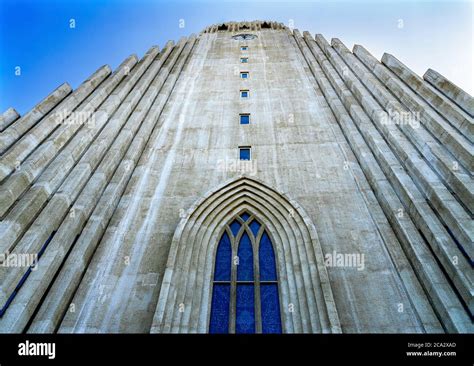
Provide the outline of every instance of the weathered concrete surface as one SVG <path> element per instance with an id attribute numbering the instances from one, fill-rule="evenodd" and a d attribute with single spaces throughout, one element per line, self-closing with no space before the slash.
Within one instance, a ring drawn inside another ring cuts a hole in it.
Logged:
<path id="1" fill-rule="evenodd" d="M 473 274 L 468 262 L 472 251 L 472 149 L 465 128 L 473 119 L 445 96 L 441 104 L 433 88 L 404 69 L 391 68 L 387 58 L 385 66 L 358 48 L 352 53 L 337 39 L 330 45 L 324 38 L 293 32 L 274 22 L 230 23 L 208 27 L 202 34 L 165 47 L 160 53 L 154 48 L 136 65 L 132 58 L 88 93 L 78 110 L 94 112 L 95 125 L 87 127 L 50 122 L 44 125 L 57 130 L 48 139 L 31 137 L 32 149 L 21 170 L 13 171 L 11 163 L 5 164 L 5 178 L 0 187 L 2 197 L 2 251 L 38 252 L 53 233 L 37 266 L 0 319 L 0 332 L 93 332 L 206 331 L 207 306 L 192 300 L 181 322 L 162 284 L 166 270 L 182 264 L 170 251 L 173 239 L 179 244 L 178 225 L 183 225 L 195 202 L 227 183 L 248 177 L 264 190 L 274 190 L 274 199 L 286 207 L 301 207 L 301 222 L 313 228 L 313 258 L 304 235 L 291 237 L 266 201 L 249 187 L 253 202 L 279 227 L 283 248 L 300 253 L 301 264 L 286 261 L 285 288 L 281 296 L 283 306 L 292 301 L 310 307 L 285 323 L 284 331 L 383 332 L 473 332 L 466 306 L 472 312 Z M 382 121 L 391 108 L 406 113 L 422 108 L 421 129 Z M 1 272 L 0 310 L 26 269 L 2 267 Z M 321 268 L 326 254 L 364 254 L 363 269 L 350 266 Z M 249 171 L 234 169 L 240 145 L 252 147 L 252 164 Z M 184 273 L 206 272 L 212 257 L 204 256 L 201 261 L 188 259 Z M 192 281 L 185 276 L 170 285 L 177 294 Z M 252 33 L 258 38 L 245 41 L 232 39 L 233 34 Z M 239 125 L 239 113 L 251 113 L 251 125 Z M 203 241 L 191 250 L 199 252 L 212 243 Z M 241 99 L 238 91 L 250 90 L 250 98 Z M 240 79 L 240 71 L 249 71 L 249 80 Z M 221 214 L 221 209 L 207 212 L 208 217 Z M 240 64 L 240 56 L 248 57 L 249 63 Z M 197 288 L 210 288 L 199 279 Z M 297 277 L 300 270 L 312 277 Z M 157 323 L 160 318 L 168 319 L 166 324 Z M 19 142 L 29 139 L 29 131 Z"/>
<path id="2" fill-rule="evenodd" d="M 423 77 L 426 81 L 432 85 L 440 92 L 452 100 L 460 107 L 472 117 L 474 117 L 474 98 L 454 84 L 433 69 L 428 69 Z"/>
<path id="3" fill-rule="evenodd" d="M 0 116 L 0 132 L 2 132 L 8 127 L 15 121 L 20 118 L 20 114 L 13 108 L 12 107 L 8 109 Z"/>
<path id="4" fill-rule="evenodd" d="M 0 136 L 0 154 L 4 154 L 7 149 L 20 138 L 39 121 L 52 110 L 68 95 L 72 92 L 72 89 L 68 83 L 64 83 L 56 89 L 38 104 L 30 111 L 27 114 L 20 118 L 16 124 L 12 126 Z M 19 144 L 16 144 L 17 149 Z"/>

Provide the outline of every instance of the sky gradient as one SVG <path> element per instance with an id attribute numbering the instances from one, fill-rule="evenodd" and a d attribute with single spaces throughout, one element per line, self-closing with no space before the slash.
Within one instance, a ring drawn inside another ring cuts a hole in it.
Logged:
<path id="1" fill-rule="evenodd" d="M 334 37 L 340 38 L 350 49 L 355 44 L 361 44 L 380 60 L 384 52 L 391 53 L 421 76 L 428 68 L 433 68 L 472 95 L 474 91 L 473 52 L 473 2 L 460 0 L 450 1 L 425 0 L 421 1 L 302 1 L 298 2 L 272 1 L 232 1 L 208 2 L 201 1 L 101 0 L 0 0 L 0 114 L 11 106 L 23 115 L 48 94 L 66 80 L 74 89 L 102 65 L 108 64 L 114 69 L 129 55 L 134 53 L 141 57 L 153 45 L 163 46 L 168 41 L 199 32 L 208 25 L 225 21 L 260 20 L 272 20 L 285 23 L 293 22 L 295 28 L 323 34 L 328 40 Z M 70 27 L 71 18 L 75 21 L 75 28 Z M 17 76 L 18 66 L 22 73 Z"/>

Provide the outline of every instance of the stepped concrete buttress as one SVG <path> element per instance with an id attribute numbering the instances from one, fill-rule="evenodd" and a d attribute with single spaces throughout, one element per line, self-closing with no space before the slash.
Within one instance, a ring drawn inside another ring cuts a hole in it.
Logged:
<path id="1" fill-rule="evenodd" d="M 65 82 L 22 117 L 12 107 L 0 115 L 0 333 L 207 332 L 210 307 L 210 284 L 217 234 L 229 218 L 243 207 L 262 219 L 274 237 L 278 263 L 283 332 L 414 333 L 473 333 L 474 258 L 473 98 L 433 69 L 420 77 L 394 56 L 385 53 L 380 61 L 358 44 L 351 51 L 339 40 L 290 29 L 278 22 L 256 21 L 213 24 L 198 34 L 150 50 L 141 58 L 131 55 L 114 71 L 103 65 L 75 90 Z M 330 265 L 325 259 L 335 254 L 362 255 L 363 267 Z M 241 146 L 251 147 L 252 161 L 244 166 L 237 156 Z M 239 125 L 239 114 L 250 114 L 250 124 Z M 288 304 L 296 304 L 297 312 L 287 313 Z M 250 92 L 248 98 L 241 98 L 241 90 Z"/>

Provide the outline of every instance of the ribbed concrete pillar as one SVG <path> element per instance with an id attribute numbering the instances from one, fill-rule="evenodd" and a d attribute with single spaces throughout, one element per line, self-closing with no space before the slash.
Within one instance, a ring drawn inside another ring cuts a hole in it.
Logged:
<path id="1" fill-rule="evenodd" d="M 20 114 L 13 108 L 8 108 L 0 117 L 0 132 L 2 132 L 8 127 L 15 121 L 20 118 Z"/>
<path id="2" fill-rule="evenodd" d="M 61 125 L 69 125 L 65 122 L 72 111 L 79 115 L 84 111 L 75 109 L 95 88 L 98 84 L 108 76 L 110 72 L 109 66 L 104 66 L 95 73 L 92 77 L 87 80 L 73 93 L 68 97 L 57 107 L 55 112 L 49 115 L 38 123 L 16 144 L 3 156 L 0 159 L 0 181 L 12 178 L 15 173 L 19 176 L 25 175 L 24 170 L 27 161 L 25 160 L 45 139 L 54 130 Z M 19 123 L 16 128 L 6 131 L 5 139 L 10 141 L 7 145 L 21 137 L 27 130 L 24 125 Z M 35 152 L 35 157 L 46 155 L 42 150 L 45 145 L 40 146 L 40 150 Z M 7 208 L 2 207 L 0 211 L 2 217 Z M 16 184 L 9 181 L 8 186 L 12 188 Z M 8 200 L 2 199 L 2 203 L 5 202 L 9 208 Z M 15 195 L 14 193 L 10 199 Z"/>
<path id="3" fill-rule="evenodd" d="M 327 76 L 333 78 L 333 86 L 344 87 L 341 92 L 340 96 L 347 110 L 349 110 L 353 119 L 356 123 L 360 123 L 359 128 L 366 126 L 360 131 L 363 132 L 367 128 L 371 128 L 373 132 L 368 131 L 366 136 L 372 139 L 379 133 L 371 126 L 372 124 L 370 118 L 366 115 L 342 81 L 343 77 L 350 78 L 350 72 L 348 68 L 343 68 L 341 64 L 336 64 L 339 68 L 339 74 L 335 73 L 337 69 L 333 64 L 329 62 L 330 57 L 326 58 L 327 54 L 334 56 L 335 51 L 329 49 L 329 44 L 320 36 L 316 36 L 317 43 L 326 54 L 320 51 L 316 51 L 316 46 L 314 41 L 310 41 L 311 48 L 316 58 L 325 70 Z M 415 247 L 418 250 L 425 247 L 425 254 L 415 258 L 426 260 L 427 248 L 423 243 L 423 239 L 416 234 L 416 230 L 412 222 L 407 222 L 404 216 L 399 217 L 399 213 L 404 211 L 404 205 L 396 202 L 398 198 L 391 205 L 390 209 L 386 211 L 386 215 L 393 220 L 392 223 L 397 224 L 399 219 L 412 226 L 410 234 L 407 235 L 406 227 L 400 232 L 401 236 L 402 242 L 412 243 L 410 250 L 407 254 L 410 259 L 412 255 L 411 252 Z M 395 183 L 393 178 L 403 174 L 403 169 L 397 169 L 397 176 L 391 173 L 392 167 L 396 167 L 396 158 L 392 155 L 390 158 L 390 150 L 381 146 L 385 144 L 380 137 L 373 140 L 366 140 L 370 147 L 379 149 L 382 148 L 376 155 L 378 158 L 378 162 L 387 175 L 389 179 Z M 461 289 L 467 302 L 471 302 L 472 287 L 471 274 L 468 265 L 463 265 L 463 269 L 457 269 L 450 260 L 450 256 L 446 255 L 446 265 L 454 268 L 459 273 L 453 276 Z M 446 325 L 452 330 L 456 329 L 457 325 L 457 320 L 461 312 L 462 304 L 455 305 L 457 309 L 448 314 L 453 304 L 443 302 L 446 295 L 440 293 L 437 302 L 440 310 L 447 316 Z M 431 286 L 431 275 L 423 274 L 423 280 L 425 284 Z M 455 246 L 451 246 L 450 251 L 458 251 L 454 257 L 464 259 Z M 409 191 L 412 196 L 418 190 L 412 183 Z M 355 78 L 351 78 L 351 81 L 347 81 L 347 85 L 353 85 L 359 83 Z M 395 198 L 393 193 L 390 195 L 383 195 L 379 196 L 385 201 L 390 197 Z M 441 291 L 450 291 L 447 282 Z M 425 200 L 420 197 L 417 204 L 418 208 Z M 433 225 L 423 225 L 424 228 L 434 230 Z M 440 271 L 436 277 L 440 280 L 444 277 Z M 429 266 L 432 270 L 434 263 L 434 258 Z M 403 179 L 404 184 L 410 183 L 408 179 Z M 380 187 L 373 190 L 378 194 L 380 191 Z M 413 242 L 417 237 L 418 237 L 418 245 Z M 389 159 L 386 164 L 381 159 Z M 370 182 L 379 182 L 379 178 Z M 420 220 L 414 220 L 414 223 L 420 223 Z M 363 91 L 363 88 L 359 87 L 358 91 Z M 353 93 L 358 97 L 362 94 Z M 440 235 L 443 229 L 436 233 Z M 467 274 L 470 279 L 465 279 Z M 420 217 L 426 219 L 426 215 Z M 434 237 L 431 233 L 428 237 Z M 382 203 L 382 207 L 387 207 Z M 418 271 L 417 275 L 421 275 Z"/>
<path id="4" fill-rule="evenodd" d="M 432 69 L 428 69 L 423 77 L 426 81 L 432 85 L 441 93 L 449 98 L 467 113 L 472 117 L 474 117 L 474 98 L 465 92 L 436 71 Z"/>
<path id="5" fill-rule="evenodd" d="M 147 86 L 147 90 L 132 114 L 128 118 L 128 122 L 120 129 L 120 133 L 114 140 L 106 155 L 83 190 L 81 195 L 71 207 L 69 216 L 63 221 L 50 245 L 51 249 L 50 254 L 44 260 L 35 276 L 42 274 L 41 282 L 47 284 L 64 258 L 64 254 L 68 251 L 73 241 L 80 242 L 80 238 L 75 235 L 89 218 L 96 202 L 105 187 L 108 183 L 114 171 L 122 159 L 123 155 L 129 146 L 159 90 L 160 85 L 166 76 L 166 69 L 160 69 L 172 50 L 171 44 L 160 54 L 150 67 L 145 75 L 134 88 L 132 94 L 140 96 L 143 92 L 139 90 Z M 24 291 L 31 306 L 36 306 L 42 295 L 38 293 L 38 288 L 32 287 L 31 297 Z M 27 320 L 31 315 L 23 305 L 17 314 Z M 100 146 L 106 145 L 104 140 L 99 137 L 94 141 Z M 153 119 L 147 119 L 148 131 L 153 125 Z M 83 161 L 90 161 L 89 151 L 83 157 Z M 61 306 L 54 309 L 61 315 L 64 310 Z M 137 156 L 140 150 L 134 150 L 129 154 Z M 69 291 L 75 291 L 70 285 L 63 288 Z M 133 164 L 127 168 L 129 175 L 133 170 Z M 107 135 L 113 137 L 112 128 L 107 131 Z M 60 296 L 54 299 L 62 299 L 63 303 L 67 298 Z M 154 81 L 148 85 L 149 79 L 154 77 Z M 145 140 L 141 138 L 139 142 L 142 146 Z M 101 235 L 100 232 L 93 232 L 94 236 Z M 58 245 L 61 250 L 54 250 Z M 156 70 L 160 70 L 160 74 L 156 74 Z M 125 159 L 131 163 L 130 157 Z M 177 49 L 174 54 L 179 53 Z M 54 328 L 58 324 L 53 324 Z M 15 308 L 14 304 L 10 305 Z"/>
<path id="6" fill-rule="evenodd" d="M 10 128 L 4 134 L 0 135 L 0 154 L 4 154 L 7 149 L 20 138 L 37 123 L 58 105 L 64 98 L 70 94 L 72 90 L 68 83 L 64 83 L 55 90 L 39 103 L 29 112 L 18 120 L 16 124 Z M 21 161 L 21 157 L 16 160 Z M 20 146 L 17 143 L 15 147 Z M 29 151 L 27 149 L 26 155 Z"/>
<path id="7" fill-rule="evenodd" d="M 131 57 L 126 60 L 111 77 L 92 95 L 96 99 L 86 99 L 85 103 L 77 113 L 83 113 L 87 118 L 83 121 L 77 122 L 78 114 L 73 117 L 69 117 L 39 148 L 35 155 L 29 157 L 17 172 L 13 173 L 0 188 L 0 208 L 3 215 L 9 211 L 0 224 L 2 230 L 4 234 L 4 239 L 0 245 L 0 252 L 12 251 L 17 239 L 21 236 L 32 220 L 43 207 L 44 203 L 61 183 L 65 176 L 74 165 L 80 154 L 87 145 L 87 140 L 81 140 L 82 136 L 74 133 L 88 123 L 89 117 L 93 117 L 95 122 L 91 125 L 91 130 L 95 130 L 106 122 L 110 113 L 117 107 L 124 96 L 122 91 L 127 82 L 123 82 L 117 90 L 118 95 L 112 95 L 101 108 L 95 111 L 98 104 L 106 98 L 129 72 L 131 66 L 135 64 L 137 58 Z M 68 138 L 74 136 L 74 142 L 57 156 L 58 151 L 68 142 Z M 28 189 L 28 190 L 20 201 L 10 210 L 10 208 L 21 194 Z M 32 186 L 28 188 L 30 183 L 42 172 L 41 178 Z M 47 171 L 42 170 L 48 165 Z M 62 203 L 68 205 L 67 201 Z"/>
<path id="8" fill-rule="evenodd" d="M 443 144 L 466 169 L 473 170 L 473 165 L 472 157 L 474 150 L 472 144 L 463 134 L 451 125 L 443 117 L 449 116 L 449 111 L 444 108 L 438 108 L 443 104 L 440 102 L 435 104 L 432 100 L 430 104 L 426 103 L 414 92 L 406 88 L 406 85 L 393 73 L 387 68 L 379 62 L 361 46 L 356 45 L 353 50 L 355 55 L 374 73 L 388 89 L 412 111 L 418 112 L 420 116 L 420 120 L 414 122 L 422 122 L 424 127 L 426 128 Z M 459 126 L 465 124 L 467 127 L 468 121 L 466 117 L 462 123 L 456 124 Z M 444 111 L 442 117 L 436 110 Z M 453 160 L 449 165 L 449 170 L 452 170 Z"/>
<path id="9" fill-rule="evenodd" d="M 395 149 L 398 155 L 403 158 L 407 170 L 413 179 L 421 185 L 423 192 L 436 208 L 444 221 L 451 229 L 459 243 L 466 243 L 465 248 L 471 258 L 474 257 L 474 249 L 473 242 L 472 221 L 457 201 L 433 172 L 427 162 L 421 158 L 420 154 L 425 150 L 419 151 L 408 141 L 406 136 L 398 128 L 403 127 L 408 128 L 409 124 L 400 126 L 394 123 L 387 122 L 388 118 L 387 114 L 352 72 L 339 57 L 321 37 L 316 37 L 317 41 L 324 50 L 326 54 L 348 85 L 366 112 L 382 132 L 389 143 L 391 148 Z"/>
<path id="10" fill-rule="evenodd" d="M 472 160 L 473 148 L 471 143 L 464 137 L 463 132 L 467 136 L 472 135 L 474 130 L 469 131 L 469 124 L 472 128 L 472 122 L 470 117 L 466 114 L 462 115 L 461 113 L 455 114 L 455 108 L 450 108 L 450 104 L 437 101 L 436 109 L 443 112 L 442 117 L 427 103 L 424 102 L 423 97 L 429 99 L 431 95 L 429 90 L 413 73 L 394 57 L 386 53 L 382 58 L 382 62 L 387 68 L 381 66 L 376 68 L 375 75 L 380 76 L 385 80 L 389 79 L 391 81 L 385 81 L 385 85 L 412 111 L 417 111 L 420 115 L 421 122 L 423 122 L 423 126 L 439 139 L 442 144 L 468 169 L 473 169 L 474 167 Z M 401 78 L 404 82 L 398 81 L 397 76 Z M 419 98 L 416 93 L 421 95 Z M 432 100 L 433 105 L 436 102 Z M 410 90 L 407 86 L 414 90 Z"/>
<path id="11" fill-rule="evenodd" d="M 319 55 L 322 64 L 327 65 L 322 52 L 317 47 L 309 32 L 304 32 L 304 42 L 298 31 L 294 30 L 295 38 L 313 74 L 314 78 L 337 119 L 342 131 L 350 143 L 350 147 L 355 153 L 359 163 L 354 162 L 349 166 L 357 173 L 358 163 L 362 168 L 378 198 L 397 197 L 379 166 L 375 158 L 337 94 L 326 76 L 325 71 L 330 74 L 332 70 L 328 67 L 324 71 L 313 55 Z M 423 292 L 423 288 L 417 283 L 415 270 L 414 272 L 408 263 L 408 259 L 401 249 L 397 241 L 393 239 L 393 232 L 388 221 L 383 217 L 377 221 L 379 229 L 385 235 L 387 248 L 391 254 L 395 265 L 398 270 L 404 273 L 403 282 L 412 297 L 419 298 L 419 294 Z M 415 306 L 423 328 L 427 332 L 438 332 L 442 329 L 434 313 L 428 314 L 425 310 L 429 302 L 417 302 Z M 405 226 L 404 232 L 412 233 L 416 232 L 414 225 L 408 226 L 409 222 L 400 222 L 397 216 L 393 215 L 396 209 L 388 208 L 389 219 L 396 218 L 396 222 Z M 378 205 L 373 205 L 371 209 L 376 218 Z M 394 198 L 395 207 L 400 207 L 401 203 Z M 411 243 L 417 244 L 416 237 L 410 238 Z M 383 209 L 387 208 L 384 201 L 380 201 Z M 422 243 L 422 238 L 417 239 Z M 331 81 L 337 82 L 337 78 Z"/>
<path id="12" fill-rule="evenodd" d="M 78 281 L 83 274 L 84 268 L 80 261 L 88 261 L 88 257 L 93 253 L 93 245 L 97 245 L 97 239 L 101 237 L 105 228 L 101 223 L 108 222 L 113 211 L 107 208 L 111 202 L 118 202 L 125 185 L 133 171 L 150 133 L 156 127 L 155 123 L 166 99 L 154 106 L 148 113 L 140 128 L 131 144 L 118 145 L 128 147 L 127 154 L 122 158 L 117 157 L 113 150 L 110 151 L 110 158 L 115 160 L 115 164 L 121 164 L 112 179 L 120 183 L 118 186 L 109 184 L 110 190 L 104 192 L 102 199 L 98 203 L 88 226 L 84 229 L 67 261 L 71 270 L 61 276 L 57 285 L 52 289 L 48 298 L 44 303 L 30 330 L 34 332 L 51 332 L 57 327 L 70 300 L 77 287 Z M 149 90 L 150 94 L 143 98 L 141 103 L 149 107 L 138 107 L 138 112 L 134 119 L 143 118 L 147 110 L 158 95 L 167 95 L 172 89 L 172 85 L 176 80 L 177 72 L 169 74 L 185 43 L 181 43 L 175 49 L 169 59 L 165 60 L 172 48 L 170 44 L 163 52 L 162 62 L 166 60 L 166 62 L 152 83 Z M 95 202 L 86 191 L 78 199 L 79 207 L 89 206 Z M 64 245 L 64 240 L 58 240 L 57 245 Z M 140 125 L 135 122 L 133 131 Z M 96 174 L 101 175 L 100 168 Z M 184 62 L 180 62 L 181 68 Z M 104 166 L 110 166 L 106 162 Z"/>
<path id="13" fill-rule="evenodd" d="M 442 97 L 435 93 L 428 83 L 412 71 L 395 57 L 387 53 L 383 55 L 381 62 L 385 65 L 414 91 L 423 98 L 431 105 L 435 108 L 454 126 L 466 134 L 472 136 L 474 132 L 472 117 L 460 109 L 448 99 Z"/>
<path id="14" fill-rule="evenodd" d="M 193 49 L 195 41 L 195 37 L 191 37 L 186 43 L 181 43 L 166 68 L 168 73 L 168 77 L 154 104 L 153 114 L 157 119 L 160 113 L 164 113 L 160 110 L 165 106 L 167 101 L 174 89 L 183 68 Z M 80 332 L 82 328 L 102 315 L 93 310 L 92 304 L 83 301 L 84 291 L 80 289 L 72 301 L 82 310 L 82 314 L 79 318 L 77 314 L 68 313 L 61 323 L 60 332 Z M 155 128 L 146 147 L 141 156 L 134 171 L 131 179 L 133 184 L 144 184 L 148 176 L 140 167 L 144 162 L 148 160 L 150 152 L 157 153 L 153 148 L 157 139 L 163 132 L 160 128 Z M 133 250 L 132 242 L 124 238 L 124 234 L 129 234 L 126 227 L 112 223 L 104 234 L 104 237 L 113 238 L 122 244 L 118 247 L 110 248 L 110 256 L 116 256 L 120 253 Z M 104 276 L 119 272 L 125 274 L 130 270 L 124 261 L 115 261 L 109 263 L 106 267 L 96 268 L 104 272 Z M 96 282 L 90 277 L 90 273 L 86 273 L 86 277 L 89 284 L 94 287 Z M 111 323 L 106 326 L 110 329 L 118 329 L 120 323 Z M 160 127 L 163 122 L 159 118 L 156 123 Z M 129 193 L 125 192 L 123 196 L 127 197 Z M 129 300 L 132 304 L 135 300 L 130 298 Z M 145 245 L 140 251 L 147 249 Z M 113 313 L 123 310 L 116 309 Z M 137 323 L 137 328 L 141 325 Z"/>
<path id="15" fill-rule="evenodd" d="M 93 139 L 96 133 L 102 130 L 102 125 L 108 122 L 109 128 L 102 131 L 104 138 L 99 140 L 97 144 L 86 152 L 81 158 L 84 162 L 75 165 L 59 188 L 42 211 L 40 215 L 23 236 L 21 241 L 14 247 L 17 252 L 38 252 L 42 245 L 61 221 L 66 211 L 79 193 L 92 172 L 95 168 L 107 146 L 107 138 L 111 141 L 114 136 L 114 130 L 120 128 L 120 125 L 132 111 L 142 94 L 142 88 L 150 81 L 154 74 L 153 72 L 149 73 L 145 79 L 140 80 L 140 84 L 129 94 L 135 84 L 146 70 L 159 51 L 153 47 L 127 78 L 118 87 L 105 102 L 112 101 L 112 103 L 101 106 L 96 114 L 101 114 L 91 128 L 82 128 L 79 133 L 74 136 L 74 140 L 68 144 L 67 148 L 55 157 L 55 161 L 47 169 L 54 167 L 55 163 L 62 165 L 62 160 L 70 159 L 71 154 L 74 158 L 74 150 L 80 149 L 84 150 Z M 0 276 L 5 278 L 0 288 L 0 303 L 5 303 L 7 299 L 3 294 L 11 293 L 22 275 L 21 271 L 9 271 L 8 275 L 4 277 L 0 268 Z M 59 180 L 61 176 L 65 177 L 68 172 L 64 170 L 55 172 Z M 33 187 L 42 187 L 41 182 L 37 182 Z M 12 247 L 6 249 L 11 252 Z"/>

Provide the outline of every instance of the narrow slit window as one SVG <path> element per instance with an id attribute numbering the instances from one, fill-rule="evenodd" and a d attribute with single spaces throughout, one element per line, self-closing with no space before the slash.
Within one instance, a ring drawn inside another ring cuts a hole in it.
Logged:
<path id="1" fill-rule="evenodd" d="M 251 160 L 251 147 L 245 146 L 247 147 L 239 147 L 239 159 L 242 160 Z"/>
<path id="2" fill-rule="evenodd" d="M 249 72 L 240 72 L 240 77 L 243 79 L 248 79 L 249 77 Z"/>
<path id="3" fill-rule="evenodd" d="M 250 124 L 250 114 L 240 114 L 239 116 L 239 120 L 240 124 L 247 125 L 245 124 Z"/>

